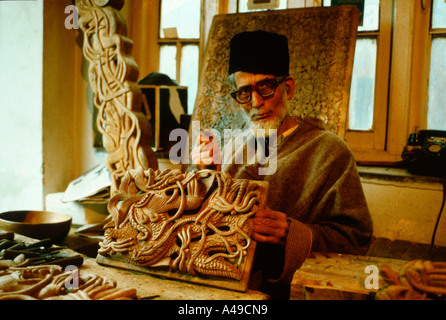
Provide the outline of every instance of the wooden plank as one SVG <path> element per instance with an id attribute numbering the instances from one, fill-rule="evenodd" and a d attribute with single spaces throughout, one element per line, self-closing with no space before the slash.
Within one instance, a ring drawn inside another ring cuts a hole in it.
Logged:
<path id="1" fill-rule="evenodd" d="M 431 259 L 433 261 L 446 261 L 446 247 L 435 247 L 435 251 L 432 256 Z"/>
<path id="2" fill-rule="evenodd" d="M 386 258 L 399 259 L 400 259 L 410 247 L 412 243 L 410 241 L 398 240 L 394 240 L 391 244 L 389 250 L 389 256 Z"/>
<path id="3" fill-rule="evenodd" d="M 395 259 L 410 260 L 421 259 L 425 260 L 446 261 L 446 247 L 439 246 L 435 246 L 431 249 L 430 245 L 403 240 L 392 240 L 385 238 L 375 238 L 373 241 L 366 255 L 367 256 Z"/>
<path id="4" fill-rule="evenodd" d="M 167 268 L 145 267 L 141 267 L 133 265 L 127 262 L 118 254 L 106 257 L 99 254 L 97 255 L 96 260 L 99 264 L 112 267 L 125 269 L 163 277 L 170 279 L 177 280 L 214 287 L 243 292 L 247 292 L 255 252 L 256 244 L 254 241 L 247 251 L 247 255 L 243 260 L 240 266 L 242 277 L 239 281 L 222 277 L 214 277 L 202 275 L 192 275 L 187 273 L 171 272 Z"/>
<path id="5" fill-rule="evenodd" d="M 366 272 L 366 267 L 370 266 L 375 267 L 378 272 L 385 263 L 389 266 L 398 273 L 407 261 L 394 259 L 375 257 L 340 254 L 329 254 L 313 253 L 305 262 L 300 269 L 296 271 L 291 284 L 291 299 L 299 300 L 304 299 L 368 299 L 373 298 L 374 294 L 385 284 L 380 274 L 377 274 L 378 279 L 377 288 L 369 289 L 366 286 L 366 279 L 372 274 Z"/>
<path id="6" fill-rule="evenodd" d="M 374 239 L 366 255 L 368 256 L 377 257 L 384 257 L 389 254 L 388 253 L 388 249 L 392 241 L 390 239 L 384 238 L 377 238 L 375 239 Z"/>
<path id="7" fill-rule="evenodd" d="M 334 288 L 321 287 L 315 286 L 304 286 L 304 294 L 305 300 L 367 300 L 372 299 L 373 293 L 356 292 L 350 291 L 346 291 Z"/>
<path id="8" fill-rule="evenodd" d="M 417 260 L 415 259 L 430 260 L 431 258 L 432 252 L 430 249 L 430 245 L 418 243 L 412 243 L 410 247 L 407 250 L 401 257 L 401 259 L 408 260 Z"/>

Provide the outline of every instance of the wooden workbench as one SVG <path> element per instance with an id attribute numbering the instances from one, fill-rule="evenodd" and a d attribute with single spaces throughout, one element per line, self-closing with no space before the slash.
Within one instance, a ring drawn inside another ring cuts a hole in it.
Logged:
<path id="1" fill-rule="evenodd" d="M 291 286 L 291 300 L 317 300 L 324 299 L 333 300 L 337 299 L 348 300 L 356 300 L 373 299 L 376 289 L 367 289 L 364 284 L 366 278 L 369 274 L 365 273 L 365 268 L 370 265 L 374 265 L 380 270 L 383 264 L 387 264 L 397 272 L 408 262 L 404 259 L 393 259 L 385 257 L 361 256 L 342 254 L 332 254 L 312 253 L 299 270 L 295 274 Z M 246 299 L 251 300 L 268 299 L 268 295 L 257 291 L 249 291 L 245 293 L 209 287 L 197 284 L 193 284 L 176 280 L 166 279 L 155 276 L 98 264 L 95 259 L 99 240 L 90 239 L 76 235 L 73 229 L 63 243 L 76 251 L 87 255 L 82 269 L 86 272 L 107 276 L 116 280 L 123 286 L 136 288 L 141 297 L 158 296 L 155 298 L 168 300 L 173 299 L 207 300 L 211 299 L 220 300 Z M 373 250 L 372 254 L 381 254 L 381 250 Z M 385 283 L 380 276 L 380 286 Z"/>
<path id="2" fill-rule="evenodd" d="M 371 273 L 366 271 L 367 266 L 374 266 L 379 272 L 384 264 L 390 267 L 398 273 L 409 260 L 370 256 L 362 256 L 342 254 L 333 254 L 313 253 L 295 273 L 291 285 L 291 300 L 359 300 L 374 299 L 375 293 L 386 284 L 379 274 L 379 289 L 368 289 L 365 284 L 366 279 Z M 98 264 L 95 258 L 97 250 L 98 239 L 91 239 L 80 237 L 71 231 L 69 235 L 61 245 L 69 246 L 68 252 L 75 254 L 80 252 L 84 257 L 84 262 L 79 272 L 100 275 L 115 280 L 119 287 L 136 288 L 140 298 L 150 298 L 156 300 L 266 300 L 270 297 L 262 292 L 248 289 L 247 292 L 240 292 L 164 278 L 160 276 Z M 17 234 L 17 238 L 25 239 L 33 240 Z"/>
<path id="3" fill-rule="evenodd" d="M 385 263 L 398 273 L 408 260 L 368 256 L 362 256 L 342 254 L 333 254 L 313 253 L 295 273 L 291 286 L 291 300 L 360 300 L 373 299 L 377 289 L 366 289 L 365 282 L 370 273 L 366 273 L 366 266 L 375 266 L 379 271 Z M 165 279 L 160 277 L 98 264 L 94 258 L 86 258 L 82 270 L 86 272 L 103 275 L 114 279 L 123 286 L 136 288 L 141 297 L 157 296 L 156 299 L 171 300 L 261 300 L 268 299 L 268 295 L 258 291 L 249 290 L 245 293 L 209 287 L 175 280 Z M 379 275 L 379 288 L 386 284 L 380 275 Z"/>
<path id="4" fill-rule="evenodd" d="M 83 265 L 80 269 L 80 272 L 98 274 L 115 280 L 119 286 L 133 288 L 137 289 L 138 295 L 142 298 L 153 297 L 153 299 L 170 300 L 263 300 L 268 299 L 268 295 L 258 291 L 249 290 L 245 293 L 211 287 L 174 280 L 167 279 L 142 273 L 107 266 L 99 265 L 94 258 L 86 258 Z"/>

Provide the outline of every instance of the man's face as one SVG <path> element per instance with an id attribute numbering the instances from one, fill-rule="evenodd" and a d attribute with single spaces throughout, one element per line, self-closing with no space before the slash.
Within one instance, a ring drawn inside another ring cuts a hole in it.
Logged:
<path id="1" fill-rule="evenodd" d="M 255 130 L 258 129 L 265 129 L 267 134 L 269 129 L 274 129 L 279 130 L 280 126 L 288 113 L 287 102 L 292 96 L 294 89 L 294 82 L 291 78 L 287 78 L 284 83 L 278 86 L 273 96 L 264 99 L 256 90 L 253 90 L 251 100 L 247 103 L 240 105 L 244 110 L 251 120 L 252 124 L 251 129 Z M 243 72 L 236 72 L 234 75 L 234 79 L 237 91 L 244 87 L 254 86 L 258 83 L 266 79 L 274 79 L 274 75 L 269 75 L 255 74 Z M 285 90 L 285 87 L 290 90 Z"/>

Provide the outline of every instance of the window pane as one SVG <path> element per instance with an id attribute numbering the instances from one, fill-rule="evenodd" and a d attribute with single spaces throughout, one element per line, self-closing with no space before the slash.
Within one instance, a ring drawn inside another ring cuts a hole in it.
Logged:
<path id="1" fill-rule="evenodd" d="M 176 26 L 179 38 L 199 38 L 200 36 L 199 30 L 200 26 L 200 0 L 162 0 L 161 5 L 160 37 L 164 38 L 163 29 L 166 28 L 172 28 Z"/>
<path id="2" fill-rule="evenodd" d="M 446 28 L 446 2 L 443 0 L 434 0 L 433 3 L 432 25 L 432 28 Z"/>
<path id="3" fill-rule="evenodd" d="M 379 10 L 380 0 L 364 0 L 364 10 L 363 25 L 358 27 L 358 31 L 374 31 L 379 30 Z M 331 0 L 323 0 L 323 6 L 331 6 L 332 2 Z M 343 1 L 337 1 L 340 3 Z"/>
<path id="4" fill-rule="evenodd" d="M 296 8 L 304 8 L 305 6 L 305 0 L 288 0 L 288 7 L 289 9 Z"/>
<path id="5" fill-rule="evenodd" d="M 197 45 L 185 45 L 182 50 L 181 65 L 181 85 L 188 87 L 188 114 L 192 114 L 196 95 L 197 90 L 198 78 L 198 63 L 199 49 Z"/>
<path id="6" fill-rule="evenodd" d="M 358 31 L 372 31 L 379 30 L 379 7 L 380 1 L 378 0 L 365 0 L 364 7 L 364 13 L 363 26 L 358 27 Z"/>
<path id="7" fill-rule="evenodd" d="M 176 57 L 177 51 L 176 46 L 172 45 L 162 45 L 160 48 L 160 61 L 159 72 L 163 73 L 168 75 L 171 79 L 176 80 Z"/>
<path id="8" fill-rule="evenodd" d="M 350 97 L 349 114 L 349 130 L 359 130 L 364 131 L 371 130 L 373 126 L 374 105 L 375 85 L 376 64 L 377 44 L 376 39 L 358 39 L 356 45 Z"/>
<path id="9" fill-rule="evenodd" d="M 429 129 L 446 130 L 446 96 L 444 93 L 444 88 L 446 88 L 446 38 L 434 38 L 432 42 L 431 55 L 431 60 L 429 82 L 429 92 L 428 115 L 427 125 Z"/>

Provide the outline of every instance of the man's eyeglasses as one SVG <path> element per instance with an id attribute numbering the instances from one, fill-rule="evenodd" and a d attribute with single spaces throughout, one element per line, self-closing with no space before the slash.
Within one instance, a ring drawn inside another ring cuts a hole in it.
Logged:
<path id="1" fill-rule="evenodd" d="M 264 99 L 268 99 L 272 97 L 275 93 L 276 89 L 287 77 L 277 77 L 263 80 L 257 83 L 253 86 L 249 86 L 243 87 L 236 91 L 231 92 L 231 95 L 238 103 L 243 104 L 250 103 L 252 96 L 253 89 Z"/>

